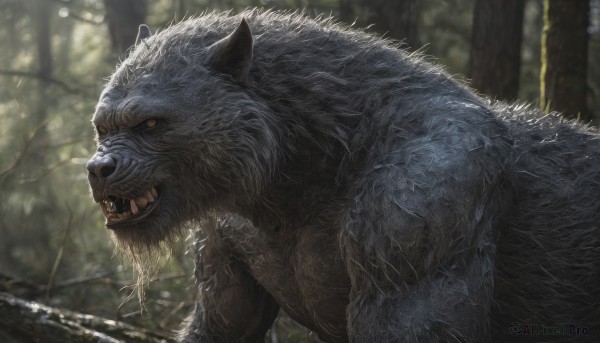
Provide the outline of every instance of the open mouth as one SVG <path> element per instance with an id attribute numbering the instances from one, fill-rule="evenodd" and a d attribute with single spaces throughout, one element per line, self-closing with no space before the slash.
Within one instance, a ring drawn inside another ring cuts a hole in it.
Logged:
<path id="1" fill-rule="evenodd" d="M 142 196 L 132 199 L 121 198 L 116 196 L 109 196 L 100 202 L 101 209 L 106 218 L 106 226 L 112 226 L 127 222 L 135 221 L 143 218 L 149 215 L 157 206 L 160 194 L 155 187 L 151 187 Z"/>

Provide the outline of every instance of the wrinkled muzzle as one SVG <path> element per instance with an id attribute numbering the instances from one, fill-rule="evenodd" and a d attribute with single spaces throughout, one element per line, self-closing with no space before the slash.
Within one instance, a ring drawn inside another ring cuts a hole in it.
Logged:
<path id="1" fill-rule="evenodd" d="M 108 146 L 102 144 L 97 151 L 87 163 L 88 179 L 94 200 L 99 203 L 106 220 L 106 226 L 111 228 L 121 226 L 130 226 L 146 218 L 150 213 L 156 209 L 160 198 L 160 187 L 151 183 L 152 178 L 150 171 L 144 169 L 144 163 L 140 163 L 142 159 L 134 155 L 125 146 Z"/>

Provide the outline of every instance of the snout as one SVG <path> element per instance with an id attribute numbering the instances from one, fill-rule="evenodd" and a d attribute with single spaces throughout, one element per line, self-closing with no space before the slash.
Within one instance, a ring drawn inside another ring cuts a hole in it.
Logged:
<path id="1" fill-rule="evenodd" d="M 98 152 L 88 161 L 86 167 L 88 171 L 88 179 L 92 192 L 95 201 L 98 202 L 104 199 L 106 186 L 110 183 L 115 174 L 118 165 L 116 156 L 112 154 L 106 154 Z"/>
<path id="2" fill-rule="evenodd" d="M 103 180 L 111 176 L 114 172 L 117 164 L 115 158 L 109 154 L 110 155 L 100 155 L 96 154 L 89 160 L 86 166 L 90 178 L 95 178 Z"/>
<path id="3" fill-rule="evenodd" d="M 143 168 L 135 168 L 139 165 L 137 159 L 132 158 L 128 151 L 121 149 L 107 151 L 106 147 L 100 147 L 96 153 L 87 163 L 88 179 L 94 200 L 99 203 L 101 209 L 106 218 L 106 227 L 113 229 L 120 227 L 128 227 L 146 219 L 159 208 L 161 193 L 161 186 L 151 182 L 148 171 Z"/>

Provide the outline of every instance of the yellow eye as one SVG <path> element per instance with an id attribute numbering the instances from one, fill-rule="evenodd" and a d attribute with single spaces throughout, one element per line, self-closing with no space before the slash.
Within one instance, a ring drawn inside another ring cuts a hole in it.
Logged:
<path id="1" fill-rule="evenodd" d="M 99 135 L 104 135 L 108 133 L 108 129 L 104 127 L 100 126 L 97 126 L 96 129 Z"/>
<path id="2" fill-rule="evenodd" d="M 145 122 L 147 128 L 152 128 L 156 126 L 157 124 L 157 120 L 155 119 L 150 119 Z"/>

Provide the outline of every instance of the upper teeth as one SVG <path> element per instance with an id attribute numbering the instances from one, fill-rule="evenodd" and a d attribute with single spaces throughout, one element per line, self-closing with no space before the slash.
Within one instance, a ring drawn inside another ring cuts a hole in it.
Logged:
<path id="1" fill-rule="evenodd" d="M 104 200 L 104 206 L 101 207 L 107 217 L 123 219 L 131 215 L 135 215 L 139 213 L 139 210 L 145 208 L 149 204 L 154 202 L 158 196 L 157 190 L 153 187 L 148 190 L 141 196 L 134 199 L 129 199 L 130 210 L 123 213 L 118 213 L 117 205 L 115 201 L 107 200 L 109 199 Z M 128 201 L 123 199 L 121 200 Z"/>
<path id="2" fill-rule="evenodd" d="M 145 194 L 144 195 L 137 198 L 133 199 L 130 200 L 130 204 L 131 210 L 134 215 L 138 213 L 139 212 L 139 208 L 145 208 L 149 203 L 153 203 L 158 194 L 156 190 L 153 186 L 151 189 L 147 190 Z"/>

